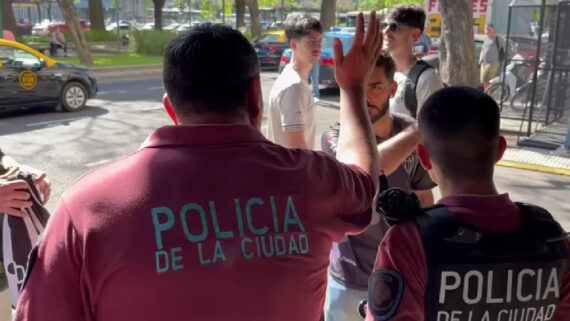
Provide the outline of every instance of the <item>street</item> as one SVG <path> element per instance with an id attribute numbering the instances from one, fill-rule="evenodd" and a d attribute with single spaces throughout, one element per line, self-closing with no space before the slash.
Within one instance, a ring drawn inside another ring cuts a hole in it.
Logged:
<path id="1" fill-rule="evenodd" d="M 121 157 L 137 151 L 138 147 L 153 130 L 170 122 L 162 107 L 161 99 L 164 92 L 159 74 L 145 79 L 116 79 L 112 81 L 100 81 L 98 98 L 89 101 L 87 109 L 76 113 L 51 112 L 46 110 L 35 110 L 14 112 L 0 116 L 0 145 L 3 151 L 20 162 L 45 171 L 52 183 L 52 195 L 47 205 L 48 210 L 53 210 L 59 198 L 67 187 L 84 174 Z M 496 174 L 497 186 L 500 192 L 509 191 L 512 199 L 535 204 L 548 208 L 555 217 L 560 220 L 566 229 L 570 229 L 570 203 L 568 199 L 570 187 L 570 177 L 501 167 L 497 167 Z M 338 99 L 338 91 L 326 90 L 317 111 L 318 133 L 324 132 L 328 126 L 338 119 L 338 110 L 335 103 Z M 272 85 L 277 76 L 277 72 L 262 72 L 262 90 L 266 102 Z M 10 315 L 7 291 L 3 290 L 0 296 L 0 321 L 9 320 Z M 436 188 L 436 200 L 440 197 Z"/>

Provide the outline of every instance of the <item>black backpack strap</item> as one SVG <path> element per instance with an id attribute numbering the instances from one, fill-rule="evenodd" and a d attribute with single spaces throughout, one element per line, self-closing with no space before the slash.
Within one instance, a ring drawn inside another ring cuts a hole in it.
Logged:
<path id="1" fill-rule="evenodd" d="M 407 76 L 405 87 L 404 100 L 406 108 L 407 108 L 414 119 L 417 115 L 418 103 L 416 94 L 416 90 L 419 79 L 421 75 L 424 71 L 428 69 L 433 68 L 430 64 L 419 59 L 416 64 L 412 67 Z"/>
<path id="2" fill-rule="evenodd" d="M 437 239 L 442 233 L 447 234 L 446 232 L 451 227 L 457 226 L 459 222 L 454 213 L 452 212 L 446 207 L 442 205 L 438 205 L 424 210 L 424 215 L 418 216 L 416 219 L 416 223 L 420 230 L 424 243 Z"/>
<path id="3" fill-rule="evenodd" d="M 496 45 L 499 58 L 499 62 L 502 63 L 505 59 L 505 50 L 500 44 L 499 40 L 499 36 L 495 36 L 495 45 Z"/>
<path id="4" fill-rule="evenodd" d="M 515 205 L 521 210 L 526 227 L 532 234 L 534 238 L 540 239 L 544 239 L 548 242 L 556 242 L 564 239 L 568 239 L 568 234 L 546 209 L 541 207 L 525 203 L 515 202 Z"/>

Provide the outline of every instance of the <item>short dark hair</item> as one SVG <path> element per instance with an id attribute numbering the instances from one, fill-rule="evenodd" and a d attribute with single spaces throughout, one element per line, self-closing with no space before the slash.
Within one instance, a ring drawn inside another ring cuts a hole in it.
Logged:
<path id="1" fill-rule="evenodd" d="M 298 40 L 301 38 L 311 33 L 311 30 L 322 34 L 322 25 L 320 21 L 313 17 L 308 15 L 295 15 L 287 20 L 285 26 L 285 31 L 288 42 L 294 39 Z"/>
<path id="2" fill-rule="evenodd" d="M 498 105 L 492 98 L 481 91 L 470 87 L 448 87 L 438 91 L 430 96 L 419 111 L 418 120 L 419 128 L 423 143 L 429 151 L 430 156 L 446 175 L 455 178 L 475 179 L 492 176 L 497 153 L 500 131 L 500 114 Z"/>
<path id="3" fill-rule="evenodd" d="M 411 27 L 418 28 L 423 32 L 425 24 L 426 16 L 424 9 L 419 6 L 415 5 L 408 5 L 404 4 L 402 5 L 397 5 L 391 9 L 387 16 L 387 20 L 397 22 Z"/>
<path id="4" fill-rule="evenodd" d="M 378 58 L 376 63 L 376 67 L 382 67 L 384 70 L 386 76 L 390 81 L 394 81 L 394 77 L 396 69 L 396 66 L 394 61 L 390 55 L 387 51 L 382 50 L 381 53 Z"/>
<path id="5" fill-rule="evenodd" d="M 234 112 L 243 109 L 244 99 L 253 79 L 260 73 L 258 58 L 253 47 L 245 37 L 238 31 L 222 25 L 208 24 L 202 24 L 185 33 L 183 33 L 171 42 L 166 49 L 164 56 L 164 63 L 163 80 L 166 91 L 175 108 L 182 111 L 201 112 L 215 111 L 220 112 Z"/>

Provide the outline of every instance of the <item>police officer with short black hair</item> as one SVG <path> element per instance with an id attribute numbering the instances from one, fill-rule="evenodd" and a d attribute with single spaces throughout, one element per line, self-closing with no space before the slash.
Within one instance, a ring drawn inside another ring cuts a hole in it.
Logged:
<path id="1" fill-rule="evenodd" d="M 433 94 L 420 111 L 418 119 L 422 143 L 418 148 L 418 155 L 424 167 L 441 189 L 442 198 L 434 208 L 420 210 L 415 197 L 396 190 L 385 191 L 380 197 L 379 210 L 393 226 L 379 247 L 373 274 L 369 281 L 368 308 L 367 320 L 488 321 L 555 321 L 570 320 L 569 238 L 567 234 L 546 210 L 532 205 L 511 202 L 507 194 L 498 194 L 493 181 L 494 164 L 501 158 L 506 148 L 506 140 L 499 135 L 499 109 L 494 100 L 480 91 L 465 87 L 447 87 Z"/>

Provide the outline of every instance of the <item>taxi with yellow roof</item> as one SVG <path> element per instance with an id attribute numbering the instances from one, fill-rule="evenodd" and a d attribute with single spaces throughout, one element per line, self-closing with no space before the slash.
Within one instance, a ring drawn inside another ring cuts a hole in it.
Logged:
<path id="1" fill-rule="evenodd" d="M 0 111 L 41 106 L 52 106 L 65 111 L 73 112 L 85 108 L 88 99 L 93 98 L 97 93 L 97 82 L 86 68 L 59 62 L 23 44 L 5 39 L 0 39 Z"/>

